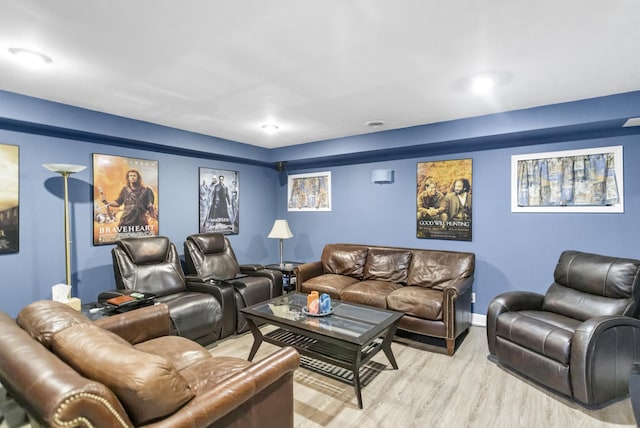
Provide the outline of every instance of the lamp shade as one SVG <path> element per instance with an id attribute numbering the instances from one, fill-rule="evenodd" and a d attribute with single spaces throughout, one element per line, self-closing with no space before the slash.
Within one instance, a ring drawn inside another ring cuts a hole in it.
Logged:
<path id="1" fill-rule="evenodd" d="M 85 167 L 87 166 L 70 164 L 64 164 L 49 163 L 41 165 L 45 168 L 53 172 L 60 173 L 60 174 L 69 173 L 67 174 L 79 172 L 87 168 Z"/>
<path id="2" fill-rule="evenodd" d="M 268 238 L 287 239 L 292 238 L 293 236 L 288 224 L 287 220 L 279 219 L 275 221 L 272 229 L 268 235 Z"/>

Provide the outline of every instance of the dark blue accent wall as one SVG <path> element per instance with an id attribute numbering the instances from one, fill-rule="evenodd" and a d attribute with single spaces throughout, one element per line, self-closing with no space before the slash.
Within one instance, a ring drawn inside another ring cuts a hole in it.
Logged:
<path id="1" fill-rule="evenodd" d="M 74 293 L 86 301 L 94 300 L 100 291 L 114 287 L 109 246 L 93 246 L 91 236 L 92 197 L 91 153 L 102 153 L 159 160 L 160 177 L 160 233 L 175 242 L 181 255 L 184 237 L 197 232 L 198 167 L 238 170 L 240 174 L 240 234 L 229 237 L 241 263 L 271 263 L 278 259 L 278 242 L 266 237 L 275 218 L 288 218 L 294 237 L 284 243 L 285 260 L 317 261 L 326 242 L 344 242 L 467 251 L 477 253 L 474 313 L 484 315 L 492 296 L 513 289 L 544 292 L 552 280 L 553 268 L 562 249 L 574 249 L 624 257 L 640 258 L 640 250 L 636 243 L 640 234 L 640 200 L 639 181 L 640 141 L 639 128 L 620 128 L 626 118 L 640 115 L 640 92 L 532 109 L 269 150 L 0 91 L 0 143 L 20 146 L 20 253 L 0 255 L 0 309 L 14 316 L 32 300 L 50 298 L 50 286 L 64 280 L 64 257 L 62 179 L 40 166 L 48 162 L 85 164 L 88 169 L 70 178 Z M 533 213 L 510 213 L 511 155 L 616 145 L 624 146 L 625 213 L 621 214 Z M 472 242 L 416 239 L 415 226 L 415 189 L 417 161 L 473 158 L 474 226 Z M 333 191 L 332 212 L 286 212 L 286 174 L 331 170 Z M 395 183 L 382 185 L 370 183 L 371 170 L 381 168 L 395 170 Z M 273 164 L 286 160 L 288 169 L 279 175 Z"/>

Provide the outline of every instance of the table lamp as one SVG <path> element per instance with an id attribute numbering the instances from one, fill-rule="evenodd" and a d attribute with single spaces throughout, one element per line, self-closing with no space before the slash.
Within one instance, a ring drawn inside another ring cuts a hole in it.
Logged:
<path id="1" fill-rule="evenodd" d="M 79 172 L 87 168 L 85 167 L 87 166 L 67 164 L 58 164 L 50 163 L 41 165 L 50 171 L 58 173 L 62 175 L 64 179 L 64 222 L 65 244 L 65 261 L 66 283 L 67 285 L 71 286 L 71 260 L 70 247 L 71 243 L 68 207 L 69 203 L 68 192 L 68 178 L 71 174 Z"/>
<path id="2" fill-rule="evenodd" d="M 275 221 L 272 229 L 267 238 L 275 238 L 279 239 L 280 249 L 280 268 L 284 267 L 283 256 L 283 240 L 293 237 L 293 235 L 289 227 L 287 220 L 277 219 Z"/>

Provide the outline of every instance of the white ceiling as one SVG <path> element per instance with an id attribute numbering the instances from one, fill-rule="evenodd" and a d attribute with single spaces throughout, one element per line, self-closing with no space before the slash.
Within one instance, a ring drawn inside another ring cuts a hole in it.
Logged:
<path id="1" fill-rule="evenodd" d="M 55 0 L 0 0 L 0 89 L 264 147 L 277 147 L 607 95 L 640 90 L 640 0 L 239 0 Z M 44 51 L 54 62 L 38 70 L 23 68 L 7 50 L 13 46 Z M 464 85 L 474 73 L 489 72 L 501 78 L 501 84 L 491 96 L 472 95 Z M 265 135 L 261 126 L 270 121 L 281 127 L 275 135 Z M 385 121 L 383 128 L 366 127 L 365 121 Z"/>

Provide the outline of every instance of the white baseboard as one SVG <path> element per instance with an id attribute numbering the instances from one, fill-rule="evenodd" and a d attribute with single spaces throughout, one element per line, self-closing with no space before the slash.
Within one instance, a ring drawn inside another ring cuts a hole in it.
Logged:
<path id="1" fill-rule="evenodd" d="M 473 313 L 471 315 L 471 323 L 473 326 L 477 326 L 486 327 L 486 315 L 485 315 Z"/>

